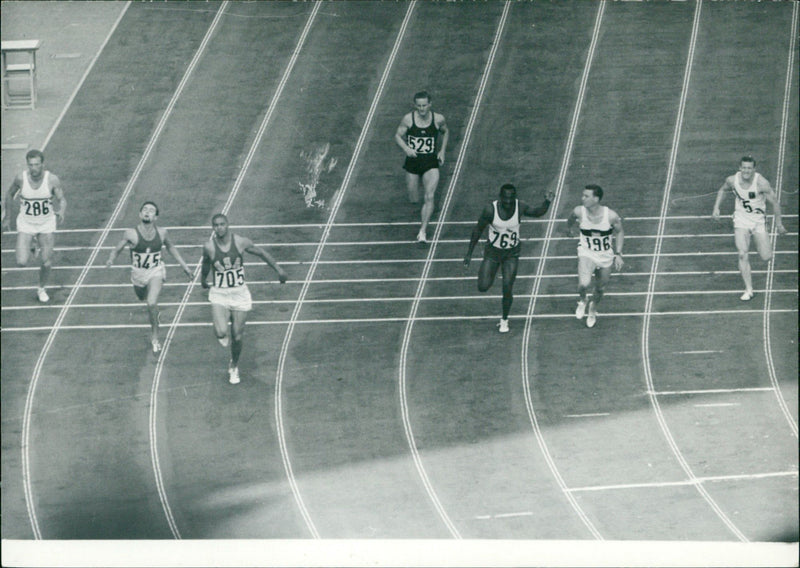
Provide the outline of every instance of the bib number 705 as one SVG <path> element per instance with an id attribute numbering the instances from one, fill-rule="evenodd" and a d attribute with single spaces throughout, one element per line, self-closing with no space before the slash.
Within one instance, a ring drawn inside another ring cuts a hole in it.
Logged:
<path id="1" fill-rule="evenodd" d="M 244 269 L 240 267 L 241 268 L 227 270 L 215 273 L 216 286 L 220 288 L 229 288 L 244 285 Z"/>

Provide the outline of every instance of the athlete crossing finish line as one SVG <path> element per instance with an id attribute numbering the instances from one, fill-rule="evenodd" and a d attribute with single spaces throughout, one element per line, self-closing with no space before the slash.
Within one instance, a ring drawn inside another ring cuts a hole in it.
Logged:
<path id="1" fill-rule="evenodd" d="M 597 305 L 603 297 L 605 286 L 610 279 L 612 266 L 620 271 L 624 264 L 622 257 L 624 234 L 621 217 L 608 207 L 599 205 L 604 193 L 601 186 L 594 184 L 585 185 L 581 197 L 582 205 L 575 207 L 567 220 L 567 232 L 569 236 L 575 236 L 574 229 L 577 222 L 580 235 L 578 247 L 578 274 L 579 282 L 578 289 L 579 299 L 575 313 L 576 318 L 582 319 L 586 313 L 586 326 L 590 328 L 595 326 L 597 318 Z M 587 294 L 594 277 L 594 290 L 587 303 Z"/>
<path id="2" fill-rule="evenodd" d="M 204 289 L 209 289 L 208 299 L 211 304 L 214 332 L 220 344 L 224 347 L 231 346 L 231 357 L 228 370 L 230 384 L 238 384 L 240 380 L 238 364 L 242 349 L 242 339 L 247 316 L 252 307 L 251 295 L 245 281 L 243 253 L 247 252 L 262 259 L 278 273 L 280 284 L 287 282 L 287 274 L 269 253 L 254 244 L 249 238 L 232 233 L 229 229 L 228 219 L 226 215 L 219 213 L 212 217 L 213 236 L 204 244 L 201 273 L 201 284 Z M 213 281 L 210 287 L 207 277 L 213 268 Z M 231 324 L 230 338 L 228 334 L 228 324 L 229 320 Z"/>
<path id="3" fill-rule="evenodd" d="M 484 250 L 484 257 L 479 269 L 478 288 L 479 292 L 486 292 L 493 284 L 498 268 L 502 267 L 503 286 L 502 307 L 502 317 L 498 325 L 500 334 L 509 332 L 508 318 L 513 300 L 513 287 L 517 272 L 521 248 L 521 244 L 519 236 L 520 216 L 541 217 L 547 212 L 554 196 L 553 192 L 547 192 L 544 202 L 536 209 L 517 199 L 517 189 L 513 184 L 507 183 L 500 188 L 500 198 L 489 203 L 483 210 L 472 232 L 468 250 L 464 259 L 465 269 L 469 266 L 474 248 L 481 237 L 485 228 L 489 226 L 488 237 Z"/>

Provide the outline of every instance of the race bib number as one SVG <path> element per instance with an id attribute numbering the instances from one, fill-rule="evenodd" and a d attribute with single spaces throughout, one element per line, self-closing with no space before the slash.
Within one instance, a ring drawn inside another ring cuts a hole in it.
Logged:
<path id="1" fill-rule="evenodd" d="M 514 231 L 509 231 L 502 233 L 491 231 L 490 238 L 491 245 L 504 250 L 514 248 L 519 242 L 518 237 L 518 233 Z"/>
<path id="2" fill-rule="evenodd" d="M 231 288 L 241 286 L 244 284 L 244 267 L 239 267 L 215 272 L 215 285 L 219 288 Z"/>
<path id="3" fill-rule="evenodd" d="M 35 217 L 46 215 L 50 213 L 52 205 L 50 199 L 34 200 L 30 200 L 24 199 L 22 202 L 22 206 L 24 210 L 24 214 L 28 216 Z"/>
<path id="4" fill-rule="evenodd" d="M 132 266 L 135 268 L 147 269 L 155 267 L 160 264 L 160 252 L 155 252 L 143 253 L 135 251 L 131 253 L 132 257 Z"/>
<path id="5" fill-rule="evenodd" d="M 422 137 L 408 136 L 408 144 L 413 150 L 419 154 L 434 154 L 434 137 Z"/>
<path id="6" fill-rule="evenodd" d="M 606 235 L 602 236 L 583 236 L 587 248 L 592 251 L 600 252 L 609 250 L 611 248 L 610 235 Z"/>

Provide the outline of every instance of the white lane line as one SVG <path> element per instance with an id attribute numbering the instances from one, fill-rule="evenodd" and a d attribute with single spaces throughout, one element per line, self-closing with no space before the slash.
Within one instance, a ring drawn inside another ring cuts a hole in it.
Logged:
<path id="1" fill-rule="evenodd" d="M 329 215 L 302 288 L 289 321 L 281 347 L 275 385 L 275 413 L 279 444 L 283 463 L 293 493 L 306 523 L 314 538 L 319 540 L 320 536 L 303 502 L 291 465 L 283 417 L 282 394 L 284 375 L 289 346 L 298 317 L 323 251 L 331 233 L 333 223 L 343 200 L 364 145 L 381 97 L 416 4 L 416 2 L 410 2 L 370 106 L 346 172 L 339 188 L 334 195 Z"/>
<path id="2" fill-rule="evenodd" d="M 723 350 L 691 350 L 687 351 L 673 351 L 672 354 L 704 354 L 723 353 Z"/>
<path id="3" fill-rule="evenodd" d="M 380 318 L 339 318 L 295 320 L 295 325 L 306 325 L 321 324 L 406 322 L 413 321 L 408 317 L 382 317 Z M 706 317 L 710 315 L 761 315 L 762 310 L 752 309 L 752 310 L 672 312 L 658 312 L 649 314 L 653 316 L 695 316 Z M 497 319 L 497 313 L 490 315 L 469 315 L 415 316 L 412 320 L 416 322 L 471 321 L 490 319 Z M 60 330 L 117 329 L 124 329 L 129 327 L 125 324 L 95 324 L 93 325 L 61 325 Z M 524 320 L 528 318 L 539 319 L 567 319 L 574 318 L 574 314 L 537 314 L 532 316 L 516 315 L 510 315 L 509 318 L 515 320 Z M 52 326 L 31 326 L 27 327 L 3 327 L 2 332 L 35 332 L 52 330 Z M 604 312 L 604 318 L 619 317 L 641 317 L 646 315 L 642 312 Z M 270 320 L 264 321 L 248 320 L 248 325 L 287 325 L 290 320 Z M 773 313 L 798 313 L 794 307 L 784 309 L 772 309 Z M 175 327 L 192 327 L 211 324 L 185 323 L 175 323 Z"/>
<path id="4" fill-rule="evenodd" d="M 770 310 L 772 302 L 773 267 L 776 260 L 772 259 L 767 266 L 766 292 L 764 305 L 763 328 L 763 344 L 770 381 L 775 389 L 776 401 L 794 437 L 798 438 L 798 424 L 787 404 L 779 382 L 774 362 L 772 350 L 772 338 L 770 316 Z M 796 39 L 798 23 L 798 2 L 794 2 L 792 10 L 792 21 L 787 62 L 785 89 L 784 93 L 776 181 L 776 202 L 780 202 L 787 137 L 790 108 L 789 108 L 793 93 L 791 87 L 795 65 L 794 60 Z M 775 219 L 773 216 L 770 232 L 773 236 L 771 246 L 774 254 L 777 243 L 777 236 L 775 236 Z"/>
<path id="5" fill-rule="evenodd" d="M 702 389 L 688 390 L 666 391 L 647 391 L 647 395 L 662 396 L 674 396 L 702 394 L 718 394 L 727 393 L 750 392 L 766 392 L 774 390 L 773 387 L 745 387 L 741 388 L 717 389 Z"/>
<path id="6" fill-rule="evenodd" d="M 230 229 L 297 229 L 316 228 L 323 229 L 326 225 L 322 223 L 296 223 L 294 224 L 258 224 L 230 225 Z M 346 222 L 330 224 L 334 228 L 363 227 L 417 226 L 419 221 L 378 222 Z M 713 219 L 708 215 L 684 215 L 682 216 L 666 216 L 667 221 L 688 220 L 706 221 Z M 207 231 L 209 227 L 204 225 L 198 226 L 189 225 L 183 226 L 164 226 L 170 231 L 192 230 Z M 102 229 L 96 228 L 76 228 L 74 229 L 59 229 L 59 234 L 82 233 L 96 233 Z M 474 225 L 475 221 L 464 221 L 453 220 L 449 221 L 435 221 L 436 225 Z M 649 222 L 654 220 L 658 221 L 661 217 L 626 217 L 625 221 Z M 548 220 L 527 218 L 520 221 L 524 224 L 529 223 L 546 223 Z M 785 219 L 798 217 L 798 214 L 785 213 L 781 216 Z M 111 230 L 121 232 L 126 229 L 122 227 Z M 9 231 L 4 234 L 15 235 L 17 231 Z M 566 221 L 566 219 L 556 219 L 557 222 Z"/>
<path id="7" fill-rule="evenodd" d="M 692 406 L 700 408 L 707 407 L 721 407 L 740 406 L 740 403 L 706 403 L 702 404 L 695 404 Z"/>
<path id="8" fill-rule="evenodd" d="M 99 237 L 86 265 L 78 277 L 48 336 L 36 362 L 28 389 L 23 417 L 22 443 L 22 462 L 24 491 L 29 515 L 35 538 L 42 539 L 33 499 L 30 465 L 30 435 L 32 410 L 35 393 L 46 357 L 78 291 L 100 251 L 101 244 L 107 238 L 112 226 L 118 218 L 126 201 L 129 196 L 158 140 L 175 105 L 197 64 L 219 20 L 218 16 L 213 21 L 155 128 L 141 157 L 132 175 Z M 165 511 L 169 520 L 169 512 L 165 507 Z"/>
<path id="9" fill-rule="evenodd" d="M 311 304 L 364 303 L 409 302 L 415 299 L 411 296 L 385 296 L 379 297 L 317 298 L 305 299 L 304 303 Z M 470 294 L 455 296 L 427 296 L 420 298 L 421 302 L 429 303 L 438 302 L 471 301 L 487 302 L 499 299 L 503 296 L 499 294 Z M 72 309 L 137 309 L 142 305 L 134 302 L 113 302 L 111 303 L 100 303 L 72 304 Z M 679 295 L 683 296 L 704 295 L 729 295 L 740 294 L 742 290 L 724 290 L 722 291 L 706 291 L 668 292 L 656 293 L 656 295 Z M 38 305 L 10 306 L 0 308 L 4 312 L 33 311 L 50 311 L 59 309 L 59 306 Z M 293 304 L 297 301 L 293 299 L 253 300 L 252 305 L 270 305 Z M 646 292 L 617 292 L 605 294 L 605 297 L 627 297 L 644 296 Z M 538 298 L 556 299 L 563 298 L 573 298 L 575 294 L 561 293 L 554 294 L 538 294 Z M 723 353 L 723 350 L 703 350 L 699 351 L 673 351 L 672 354 L 702 354 Z M 183 304 L 189 307 L 207 307 L 207 302 L 197 301 L 188 301 Z M 161 307 L 171 307 L 180 306 L 183 302 L 159 302 Z M 799 294 L 797 290 L 790 290 L 773 290 L 777 293 Z M 519 294 L 516 298 L 531 298 L 532 294 Z M 262 282 L 261 284 L 272 286 L 278 284 L 274 282 Z M 119 287 L 128 287 L 131 285 L 112 285 Z M 31 290 L 36 288 L 29 286 L 23 289 Z M 377 283 L 385 280 L 376 279 Z"/>
<path id="10" fill-rule="evenodd" d="M 574 414 L 570 414 L 564 415 L 564 417 L 571 418 L 579 418 L 596 417 L 600 417 L 609 416 L 610 413 L 605 412 L 603 413 L 592 413 Z"/>
<path id="11" fill-rule="evenodd" d="M 659 488 L 697 485 L 712 482 L 718 482 L 742 480 L 751 480 L 781 477 L 798 477 L 798 471 L 785 471 L 781 472 L 774 472 L 754 474 L 746 474 L 719 476 L 698 477 L 688 480 L 665 482 L 657 482 L 609 485 L 575 487 L 568 490 L 571 492 L 583 492 L 651 488 Z"/>
<path id="12" fill-rule="evenodd" d="M 642 327 L 641 350 L 646 383 L 648 391 L 655 391 L 650 356 L 650 328 L 651 320 L 650 311 L 653 305 L 657 269 L 662 245 L 667 213 L 670 201 L 670 196 L 676 169 L 678 152 L 688 93 L 697 41 L 702 4 L 702 0 L 697 0 L 694 15 L 691 35 L 672 143 L 666 179 L 660 212 L 655 249 L 648 286 L 648 294 L 646 301 L 645 315 Z M 649 395 L 650 403 L 663 435 L 675 457 L 689 479 L 694 480 L 696 477 L 674 438 L 664 416 L 657 396 Z M 726 526 L 740 541 L 748 542 L 747 538 L 734 524 L 703 486 L 698 482 L 695 486 L 702 497 Z"/>
<path id="13" fill-rule="evenodd" d="M 409 415 L 407 395 L 407 363 L 412 330 L 428 274 L 432 265 L 431 260 L 435 255 L 443 227 L 440 222 L 436 227 L 417 286 L 416 292 L 405 327 L 398 366 L 398 389 L 400 400 L 400 407 L 406 440 L 419 476 L 433 505 L 452 536 L 457 539 L 463 538 L 442 505 L 428 476 L 419 453 Z M 444 219 L 448 210 L 457 183 L 459 179 L 479 109 L 483 101 L 484 94 L 512 3 L 507 0 L 504 5 L 469 117 L 466 126 L 462 142 L 448 187 L 440 206 L 440 220 Z"/>
<path id="14" fill-rule="evenodd" d="M 224 215 L 228 212 L 240 188 L 262 140 L 267 127 L 274 113 L 289 77 L 293 69 L 322 3 L 317 1 L 313 6 L 303 29 L 298 39 L 293 52 L 269 104 L 261 123 L 224 205 L 221 210 Z M 202 261 L 198 261 L 193 277 L 182 298 L 176 314 L 171 323 L 157 362 L 151 390 L 150 422 L 151 434 L 151 452 L 154 468 L 157 472 L 157 478 L 162 486 L 157 444 L 157 405 L 159 384 L 167 354 L 173 338 L 176 332 L 201 266 Z M 293 476 L 290 475 L 289 482 L 291 486 L 298 506 L 311 533 L 316 537 L 316 530 L 296 487 Z M 173 532 L 176 538 L 180 538 L 176 526 Z"/>
<path id="15" fill-rule="evenodd" d="M 581 77 L 579 90 L 572 115 L 566 147 L 563 155 L 553 201 L 547 220 L 547 226 L 541 256 L 542 258 L 538 265 L 526 317 L 521 346 L 521 377 L 526 407 L 531 425 L 541 452 L 553 476 L 570 505 L 596 540 L 605 540 L 577 501 L 567 490 L 567 486 L 550 452 L 538 422 L 533 402 L 533 397 L 530 386 L 531 374 L 529 367 L 529 353 L 533 319 L 539 288 L 544 271 L 545 261 L 555 229 L 555 216 L 558 209 L 571 159 L 578 125 L 592 64 L 597 48 L 606 1 L 601 1 L 598 5 L 592 36 Z"/>

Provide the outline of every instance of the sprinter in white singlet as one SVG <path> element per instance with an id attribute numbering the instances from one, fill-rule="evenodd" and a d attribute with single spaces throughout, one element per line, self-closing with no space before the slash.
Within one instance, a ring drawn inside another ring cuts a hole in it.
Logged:
<path id="1" fill-rule="evenodd" d="M 590 184 L 585 186 L 581 196 L 582 205 L 575 207 L 567 220 L 567 231 L 570 236 L 575 236 L 574 229 L 577 225 L 579 230 L 578 259 L 578 290 L 579 298 L 575 313 L 576 317 L 581 320 L 587 314 L 586 325 L 591 328 L 596 324 L 597 312 L 597 305 L 603 297 L 605 286 L 610 279 L 612 268 L 620 270 L 624 264 L 622 257 L 624 234 L 621 217 L 610 208 L 600 205 L 604 190 L 599 185 Z M 591 297 L 587 298 L 589 289 L 594 281 L 594 287 Z"/>
<path id="2" fill-rule="evenodd" d="M 520 216 L 539 217 L 546 213 L 553 198 L 553 193 L 548 191 L 542 204 L 535 208 L 518 199 L 515 186 L 509 183 L 503 185 L 500 190 L 500 198 L 489 203 L 482 212 L 477 223 L 473 229 L 467 253 L 464 260 L 464 267 L 469 266 L 474 248 L 485 230 L 488 226 L 488 239 L 484 248 L 484 257 L 479 270 L 478 279 L 478 291 L 487 292 L 494 282 L 498 268 L 502 267 L 503 284 L 502 317 L 498 325 L 501 333 L 509 332 L 508 318 L 513 300 L 513 287 L 516 276 L 521 247 L 519 232 L 520 226 Z"/>
<path id="3" fill-rule="evenodd" d="M 287 281 L 287 274 L 271 255 L 248 238 L 231 232 L 226 215 L 219 213 L 212 217 L 213 236 L 204 244 L 201 274 L 201 284 L 204 289 L 209 289 L 209 301 L 211 305 L 214 332 L 218 340 L 223 347 L 231 346 L 231 357 L 228 369 L 229 382 L 234 385 L 240 382 L 238 364 L 242 348 L 243 333 L 248 314 L 252 307 L 251 296 L 245 280 L 243 254 L 246 252 L 262 259 L 277 272 L 281 285 Z M 213 281 L 210 286 L 207 279 L 213 269 Z M 231 326 L 229 337 L 228 330 L 229 321 Z"/>
<path id="4" fill-rule="evenodd" d="M 738 265 L 746 289 L 739 299 L 749 301 L 754 296 L 750 263 L 748 258 L 751 238 L 755 241 L 759 256 L 768 263 L 772 258 L 772 250 L 766 227 L 766 203 L 772 203 L 775 219 L 775 226 L 778 234 L 787 232 L 782 223 L 780 204 L 769 182 L 760 174 L 755 171 L 756 161 L 748 155 L 741 158 L 739 172 L 728 177 L 718 191 L 712 214 L 713 219 L 718 220 L 720 216 L 720 205 L 725 195 L 730 192 L 734 195 L 735 201 L 733 220 L 735 243 L 738 254 Z"/>
<path id="5" fill-rule="evenodd" d="M 3 229 L 10 229 L 10 216 L 6 208 L 15 200 L 19 200 L 20 209 L 16 219 L 17 230 L 16 259 L 18 266 L 26 266 L 32 256 L 40 255 L 39 285 L 36 292 L 39 301 L 45 303 L 50 299 L 45 289 L 50 276 L 56 226 L 63 223 L 66 206 L 66 201 L 60 179 L 54 174 L 44 169 L 44 154 L 38 150 L 31 150 L 26 155 L 27 170 L 22 172 L 15 177 L 0 208 Z"/>

